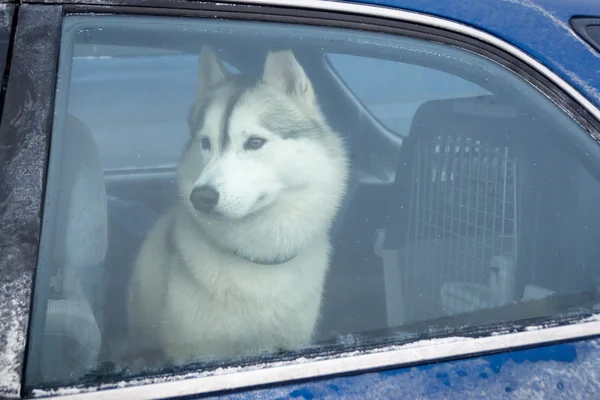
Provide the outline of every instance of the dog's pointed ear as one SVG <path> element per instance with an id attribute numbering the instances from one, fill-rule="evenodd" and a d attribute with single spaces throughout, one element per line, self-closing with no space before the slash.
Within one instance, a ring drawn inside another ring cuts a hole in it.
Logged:
<path id="1" fill-rule="evenodd" d="M 188 124 L 192 133 L 199 128 L 199 121 L 203 114 L 203 110 L 208 99 L 208 91 L 213 88 L 225 82 L 228 77 L 228 73 L 210 46 L 203 45 L 200 52 L 198 66 L 198 81 L 197 86 L 196 99 L 190 110 L 188 117 Z"/>
<path id="2" fill-rule="evenodd" d="M 200 52 L 199 60 L 198 93 L 199 96 L 204 95 L 205 91 L 221 84 L 227 80 L 227 72 L 211 47 L 204 45 Z"/>
<path id="3" fill-rule="evenodd" d="M 315 101 L 314 89 L 308 77 L 291 50 L 271 52 L 267 55 L 262 81 L 266 84 L 277 88 L 292 97 L 308 105 L 313 105 Z"/>

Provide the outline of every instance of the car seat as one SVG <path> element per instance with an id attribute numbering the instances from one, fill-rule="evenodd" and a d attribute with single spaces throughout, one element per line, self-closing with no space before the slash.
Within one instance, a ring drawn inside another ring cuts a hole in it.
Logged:
<path id="1" fill-rule="evenodd" d="M 53 131 L 53 139 L 60 144 L 54 144 L 52 156 L 60 157 L 60 164 L 49 177 L 55 190 L 47 195 L 49 201 L 54 201 L 55 219 L 45 221 L 55 221 L 52 231 L 52 274 L 41 355 L 40 373 L 45 381 L 64 381 L 79 377 L 96 367 L 102 340 L 101 324 L 103 299 L 105 294 L 104 275 L 108 244 L 107 200 L 103 173 L 97 148 L 90 130 L 78 119 L 68 114 L 63 131 Z"/>

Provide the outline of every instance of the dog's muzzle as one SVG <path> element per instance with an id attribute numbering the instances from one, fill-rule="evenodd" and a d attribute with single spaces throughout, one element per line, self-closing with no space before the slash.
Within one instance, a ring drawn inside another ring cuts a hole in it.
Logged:
<path id="1" fill-rule="evenodd" d="M 208 185 L 204 185 L 199 187 L 195 187 L 192 191 L 190 196 L 190 200 L 195 209 L 203 212 L 208 213 L 212 211 L 214 207 L 218 204 L 219 198 L 219 192 L 213 187 Z"/>

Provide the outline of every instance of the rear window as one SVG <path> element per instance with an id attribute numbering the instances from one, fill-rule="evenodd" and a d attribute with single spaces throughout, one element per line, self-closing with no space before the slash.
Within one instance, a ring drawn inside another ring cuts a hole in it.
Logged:
<path id="1" fill-rule="evenodd" d="M 405 136 L 409 134 L 411 123 L 415 113 L 422 104 L 427 101 L 489 94 L 486 90 L 473 83 L 454 75 L 424 66 L 381 59 L 344 54 L 328 54 L 327 59 L 335 72 L 360 103 L 386 128 L 398 135 Z"/>

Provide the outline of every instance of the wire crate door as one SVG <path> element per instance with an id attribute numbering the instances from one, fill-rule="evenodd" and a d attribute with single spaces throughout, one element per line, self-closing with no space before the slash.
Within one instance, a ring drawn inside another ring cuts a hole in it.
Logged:
<path id="1" fill-rule="evenodd" d="M 508 147 L 500 147 L 458 136 L 448 135 L 417 140 L 411 187 L 407 242 L 404 251 L 403 275 L 404 323 L 412 322 L 502 305 L 512 301 L 514 297 L 515 264 L 517 253 L 517 225 L 516 160 L 511 154 Z"/>

